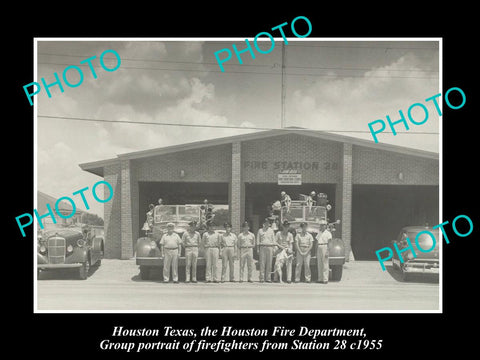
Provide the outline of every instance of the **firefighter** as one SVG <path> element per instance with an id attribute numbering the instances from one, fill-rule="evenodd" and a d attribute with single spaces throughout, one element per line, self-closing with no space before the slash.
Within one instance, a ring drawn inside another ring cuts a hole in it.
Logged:
<path id="1" fill-rule="evenodd" d="M 162 197 L 158 199 L 158 204 L 154 207 L 153 212 L 152 238 L 157 242 L 159 242 L 160 241 L 163 234 L 162 230 L 161 230 L 160 226 L 154 224 L 157 224 L 163 221 L 162 216 L 163 218 L 162 209 L 164 206 Z"/>
<path id="2" fill-rule="evenodd" d="M 271 282 L 271 278 L 272 264 L 274 249 L 276 245 L 275 238 L 275 234 L 273 230 L 270 226 L 270 222 L 268 218 L 264 220 L 262 228 L 258 230 L 257 237 L 257 242 L 256 244 L 259 255 L 259 281 L 263 283 L 264 281 Z"/>
<path id="3" fill-rule="evenodd" d="M 222 284 L 226 278 L 227 264 L 229 268 L 229 281 L 234 283 L 234 261 L 237 257 L 237 236 L 231 232 L 232 225 L 229 223 L 225 223 L 224 226 L 225 230 L 224 234 L 220 235 L 220 250 L 222 258 L 222 269 L 221 280 Z"/>
<path id="4" fill-rule="evenodd" d="M 328 243 L 332 238 L 332 234 L 327 228 L 327 221 L 322 219 L 319 223 L 320 225 L 320 230 L 316 237 L 318 242 L 317 252 L 316 257 L 317 255 L 318 280 L 319 283 L 327 284 L 329 275 L 329 256 Z"/>
<path id="5" fill-rule="evenodd" d="M 202 239 L 202 246 L 205 250 L 206 268 L 206 282 L 218 282 L 217 277 L 217 261 L 219 257 L 219 241 L 220 243 L 219 235 L 214 231 L 213 227 L 213 223 L 206 223 L 206 229 L 207 231 L 203 234 Z"/>
<path id="6" fill-rule="evenodd" d="M 204 199 L 203 203 L 204 204 L 200 206 L 201 212 L 202 223 L 206 223 L 207 221 L 208 220 L 212 220 L 214 219 L 207 219 L 207 215 L 211 217 L 211 216 L 213 213 L 213 205 L 210 204 L 208 200 L 209 199 Z"/>
<path id="7" fill-rule="evenodd" d="M 148 225 L 150 231 L 152 230 L 154 221 L 154 206 L 153 204 L 149 204 L 149 210 L 146 214 L 146 219 L 147 227 Z"/>
<path id="8" fill-rule="evenodd" d="M 158 200 L 158 205 L 155 206 L 155 208 L 159 208 L 163 207 L 164 203 L 163 205 L 163 200 L 164 199 L 160 198 Z"/>
<path id="9" fill-rule="evenodd" d="M 292 201 L 290 196 L 284 191 L 282 191 L 281 194 L 281 199 L 280 201 L 282 206 L 286 207 L 287 208 L 287 212 L 289 212 L 291 204 Z"/>
<path id="10" fill-rule="evenodd" d="M 172 271 L 173 282 L 178 284 L 178 266 L 179 248 L 181 244 L 181 240 L 177 233 L 174 232 L 175 225 L 172 223 L 167 223 L 167 232 L 162 237 L 160 241 L 161 249 L 161 254 L 163 254 L 164 261 L 163 272 L 164 282 L 168 283 L 170 279 L 170 268 Z"/>
<path id="11" fill-rule="evenodd" d="M 253 268 L 253 249 L 255 246 L 255 235 L 249 231 L 249 225 L 246 220 L 242 225 L 242 232 L 238 236 L 238 242 L 237 242 L 240 259 L 240 277 L 239 281 L 243 283 L 245 263 L 247 265 L 247 276 L 248 282 L 253 282 L 252 278 Z"/>
<path id="12" fill-rule="evenodd" d="M 182 245 L 185 251 L 186 267 L 186 283 L 189 283 L 191 278 L 192 283 L 197 283 L 196 273 L 197 267 L 198 249 L 200 242 L 200 234 L 196 231 L 196 227 L 197 223 L 193 221 L 188 224 L 189 226 L 187 231 L 183 233 L 182 240 Z"/>
<path id="13" fill-rule="evenodd" d="M 277 254 L 281 252 L 284 249 L 289 249 L 293 251 L 293 243 L 294 241 L 292 233 L 289 232 L 289 223 L 286 219 L 282 224 L 281 231 L 277 232 L 275 236 L 276 243 L 279 250 Z M 292 264 L 293 258 L 291 257 L 287 259 L 285 266 L 287 273 L 287 283 L 291 283 L 292 273 Z M 278 281 L 278 274 L 279 273 L 275 272 L 274 281 Z"/>
<path id="14" fill-rule="evenodd" d="M 304 270 L 305 282 L 309 283 L 311 282 L 310 261 L 311 256 L 310 252 L 312 248 L 313 244 L 313 238 L 311 234 L 307 230 L 307 226 L 308 226 L 306 222 L 302 222 L 300 225 L 301 231 L 297 233 L 295 238 L 296 256 L 295 283 L 299 283 L 300 279 L 301 272 L 303 264 Z"/>
<path id="15" fill-rule="evenodd" d="M 306 204 L 311 211 L 312 206 L 314 206 L 316 202 L 315 200 L 316 196 L 316 195 L 315 191 L 311 191 L 310 195 L 306 197 Z"/>

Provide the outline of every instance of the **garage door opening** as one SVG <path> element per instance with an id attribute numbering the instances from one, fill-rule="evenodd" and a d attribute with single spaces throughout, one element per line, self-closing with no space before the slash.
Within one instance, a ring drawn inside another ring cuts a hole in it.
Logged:
<path id="1" fill-rule="evenodd" d="M 280 192 L 285 191 L 294 200 L 299 200 L 301 194 L 308 195 L 312 191 L 319 193 L 326 193 L 332 208 L 329 212 L 330 220 L 334 222 L 335 206 L 335 184 L 313 184 L 291 185 L 286 186 L 275 183 L 245 183 L 245 217 L 251 222 L 252 230 L 256 231 L 259 228 L 261 221 L 267 217 L 271 208 L 271 204 L 277 200 L 280 200 Z"/>
<path id="2" fill-rule="evenodd" d="M 438 224 L 439 204 L 439 186 L 409 186 L 387 185 L 353 185 L 352 212 L 352 250 L 356 260 L 377 260 L 375 251 L 386 246 L 391 246 L 391 242 L 398 234 L 402 227 L 412 225 L 426 225 L 433 226 Z"/>

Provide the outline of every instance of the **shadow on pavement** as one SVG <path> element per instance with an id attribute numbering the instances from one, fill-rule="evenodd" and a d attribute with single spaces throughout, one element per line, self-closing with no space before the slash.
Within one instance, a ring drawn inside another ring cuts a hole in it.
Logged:
<path id="1" fill-rule="evenodd" d="M 79 280 L 79 268 L 66 268 L 68 269 L 47 270 L 43 270 L 38 274 L 37 279 L 38 280 Z M 91 266 L 89 270 L 87 279 L 94 275 L 101 265 L 99 266 Z"/>

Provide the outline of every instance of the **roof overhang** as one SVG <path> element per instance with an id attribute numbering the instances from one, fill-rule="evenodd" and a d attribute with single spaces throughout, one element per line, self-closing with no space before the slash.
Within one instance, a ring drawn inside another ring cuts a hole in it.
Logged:
<path id="1" fill-rule="evenodd" d="M 383 143 L 376 143 L 372 141 L 333 133 L 299 128 L 286 128 L 284 129 L 258 131 L 250 133 L 233 136 L 193 142 L 183 144 L 164 147 L 127 153 L 117 155 L 117 158 L 102 160 L 93 162 L 83 163 L 79 165 L 81 169 L 102 177 L 104 176 L 103 170 L 105 166 L 115 164 L 122 160 L 131 160 L 162 155 L 179 152 L 234 143 L 235 142 L 243 142 L 284 135 L 293 134 L 315 138 L 333 142 L 340 142 L 370 148 L 376 150 L 380 150 L 435 160 L 439 159 L 438 153 Z"/>

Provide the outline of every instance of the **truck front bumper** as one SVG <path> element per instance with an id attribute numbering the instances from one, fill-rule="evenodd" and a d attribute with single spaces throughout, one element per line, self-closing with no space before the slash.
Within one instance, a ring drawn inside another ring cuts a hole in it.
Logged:
<path id="1" fill-rule="evenodd" d="M 439 264 L 437 263 L 418 263 L 410 262 L 412 263 L 408 263 L 404 264 L 403 269 L 404 272 L 409 274 L 413 273 L 428 274 L 439 274 Z"/>
<path id="2" fill-rule="evenodd" d="M 72 268 L 78 268 L 82 266 L 84 264 L 78 263 L 75 263 L 71 264 L 38 264 L 36 269 L 43 270 L 57 269 Z"/>

